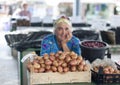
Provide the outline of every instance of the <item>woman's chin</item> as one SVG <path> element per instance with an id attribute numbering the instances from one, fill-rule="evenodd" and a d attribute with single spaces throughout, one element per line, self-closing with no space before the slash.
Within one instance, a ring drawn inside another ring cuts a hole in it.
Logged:
<path id="1" fill-rule="evenodd" d="M 65 40 L 65 38 L 60 38 L 62 39 L 58 39 L 61 41 Z"/>

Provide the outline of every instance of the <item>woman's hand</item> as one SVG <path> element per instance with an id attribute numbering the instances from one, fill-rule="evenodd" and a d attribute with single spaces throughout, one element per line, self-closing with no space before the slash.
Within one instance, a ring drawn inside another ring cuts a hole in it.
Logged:
<path id="1" fill-rule="evenodd" d="M 69 52 L 70 50 L 67 45 L 67 43 L 72 37 L 72 33 L 70 31 L 67 36 L 66 34 L 66 38 L 62 41 L 61 40 L 61 45 L 63 49 L 64 52 Z"/>
<path id="2" fill-rule="evenodd" d="M 72 33 L 70 32 L 69 31 L 66 35 L 65 39 L 61 41 L 62 46 L 63 45 L 67 43 L 72 37 Z"/>

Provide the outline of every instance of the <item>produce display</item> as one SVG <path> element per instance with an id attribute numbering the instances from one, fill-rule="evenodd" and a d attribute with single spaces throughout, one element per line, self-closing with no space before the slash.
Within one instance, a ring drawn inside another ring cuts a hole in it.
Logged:
<path id="1" fill-rule="evenodd" d="M 92 69 L 96 72 L 99 72 L 100 70 L 100 68 L 103 72 L 103 74 L 120 74 L 120 70 L 116 69 L 112 68 L 114 67 L 108 66 L 96 66 Z"/>
<path id="2" fill-rule="evenodd" d="M 33 58 L 35 59 L 31 62 L 28 62 L 27 67 L 27 68 L 30 72 L 33 71 L 34 73 L 38 73 L 53 72 L 58 72 L 62 73 L 69 72 L 84 71 L 88 71 L 90 70 L 89 67 L 85 62 L 82 57 L 83 56 L 78 56 L 76 53 L 72 52 L 65 52 L 59 51 L 56 53 L 51 53 L 49 54 L 51 55 L 45 54 L 42 56 L 37 56 Z"/>
<path id="3" fill-rule="evenodd" d="M 93 68 L 92 75 L 92 80 L 97 83 L 107 83 L 105 84 L 112 83 L 118 83 L 119 85 L 120 81 L 120 70 L 117 69 L 112 67 L 113 66 L 97 66 Z"/>

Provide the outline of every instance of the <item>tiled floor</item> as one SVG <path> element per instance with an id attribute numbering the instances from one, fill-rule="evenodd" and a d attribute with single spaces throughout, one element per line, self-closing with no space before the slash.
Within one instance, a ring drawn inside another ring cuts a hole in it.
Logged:
<path id="1" fill-rule="evenodd" d="M 0 85 L 19 85 L 18 74 L 18 70 L 17 59 L 15 57 L 11 56 L 11 50 L 9 46 L 8 47 L 5 39 L 4 36 L 6 32 L 1 32 L 0 35 L 0 56 L 1 54 L 0 59 Z M 120 61 L 120 53 L 116 54 L 112 54 L 112 60 L 116 61 Z"/>

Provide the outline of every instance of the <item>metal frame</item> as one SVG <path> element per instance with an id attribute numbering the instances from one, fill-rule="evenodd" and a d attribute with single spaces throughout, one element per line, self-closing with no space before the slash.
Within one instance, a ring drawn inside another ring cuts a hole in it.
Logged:
<path id="1" fill-rule="evenodd" d="M 39 49 L 33 48 L 32 49 L 30 48 L 26 50 L 21 52 L 19 50 L 18 55 L 18 64 L 19 76 L 19 85 L 23 85 L 23 72 L 24 74 L 23 69 L 23 63 L 21 62 L 21 58 L 22 59 L 24 55 L 23 52 L 34 51 L 40 51 L 40 47 Z"/>

